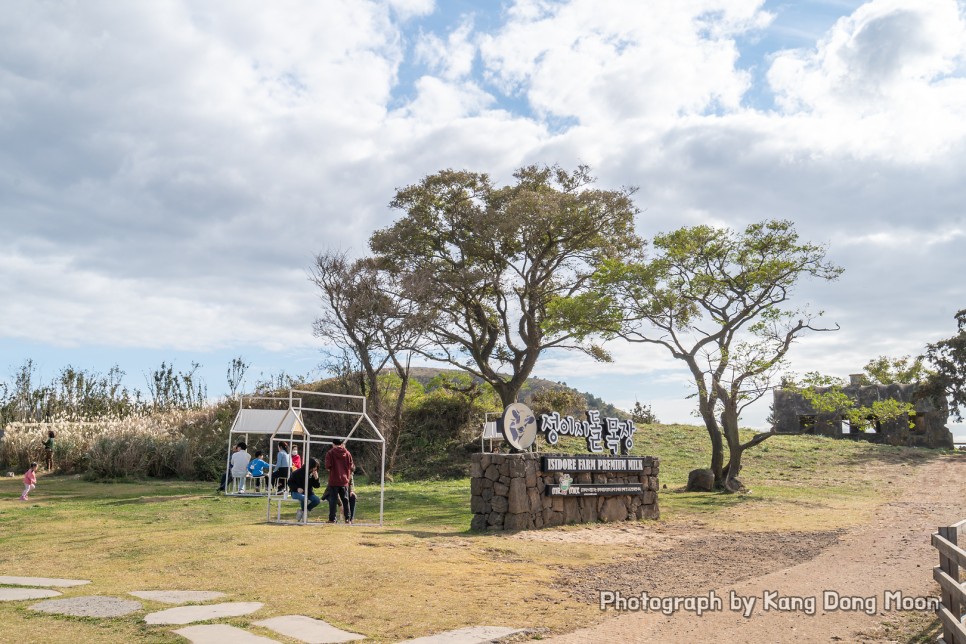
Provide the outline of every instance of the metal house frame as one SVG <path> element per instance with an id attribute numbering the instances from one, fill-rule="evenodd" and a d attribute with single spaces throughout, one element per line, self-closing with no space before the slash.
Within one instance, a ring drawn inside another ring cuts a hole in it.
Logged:
<path id="1" fill-rule="evenodd" d="M 346 436 L 339 436 L 328 434 L 314 434 L 302 423 L 301 439 L 297 439 L 291 434 L 272 434 L 269 445 L 269 463 L 274 461 L 275 445 L 286 437 L 290 437 L 291 445 L 302 444 L 303 462 L 307 462 L 311 455 L 311 447 L 331 445 L 333 440 L 338 439 L 348 442 L 362 442 L 377 443 L 381 445 L 379 520 L 378 525 L 383 526 L 384 507 L 386 450 L 385 439 L 367 413 L 367 402 L 364 396 L 325 393 L 292 389 L 289 394 L 289 411 L 294 412 L 301 422 L 304 412 L 327 414 L 332 414 L 356 417 L 356 421 Z M 284 491 L 281 495 L 271 493 L 270 485 L 267 497 L 267 521 L 274 524 L 305 525 L 309 523 L 305 512 L 301 521 L 281 520 L 281 507 L 283 502 L 290 499 Z M 330 399 L 361 402 L 361 411 L 351 411 L 328 408 L 307 407 L 302 404 L 303 397 L 318 396 Z M 358 430 L 367 424 L 377 438 L 366 438 L 355 435 Z M 305 489 L 308 489 L 309 471 L 305 469 Z M 274 518 L 272 517 L 272 502 L 277 504 Z M 312 525 L 326 525 L 313 522 Z M 360 523 L 356 525 L 376 525 Z"/>
<path id="2" fill-rule="evenodd" d="M 243 436 L 247 445 L 250 435 L 272 436 L 281 435 L 290 436 L 293 441 L 295 435 L 304 433 L 304 424 L 298 410 L 301 405 L 301 399 L 290 396 L 286 397 L 254 396 L 244 396 L 239 398 L 239 409 L 229 431 L 226 462 L 226 472 L 230 470 L 232 449 L 238 437 Z M 226 483 L 226 496 L 255 497 L 269 495 L 270 485 L 266 486 L 265 493 L 231 492 L 231 475 Z M 284 404 L 285 408 L 273 409 L 256 409 L 249 406 L 255 401 L 273 401 Z M 270 455 L 269 464 L 273 462 Z"/>

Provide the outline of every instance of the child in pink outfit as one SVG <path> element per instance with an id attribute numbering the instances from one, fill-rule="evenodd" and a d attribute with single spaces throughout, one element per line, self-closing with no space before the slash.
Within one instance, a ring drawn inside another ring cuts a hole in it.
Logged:
<path id="1" fill-rule="evenodd" d="M 28 500 L 28 493 L 36 487 L 36 471 L 38 467 L 38 463 L 33 462 L 25 474 L 23 480 L 25 488 L 23 493 L 20 498 L 20 500 Z"/>

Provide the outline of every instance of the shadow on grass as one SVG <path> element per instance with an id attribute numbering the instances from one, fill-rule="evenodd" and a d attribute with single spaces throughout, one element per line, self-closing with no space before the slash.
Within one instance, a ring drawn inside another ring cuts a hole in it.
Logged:
<path id="1" fill-rule="evenodd" d="M 918 447 L 906 447 L 883 445 L 879 444 L 876 449 L 868 449 L 858 453 L 850 455 L 844 459 L 844 464 L 851 465 L 858 465 L 870 463 L 876 463 L 892 465 L 923 465 L 946 457 L 966 457 L 966 454 L 956 454 L 954 450 L 938 449 Z"/>
<path id="2" fill-rule="evenodd" d="M 462 530 L 454 527 L 454 530 L 448 532 L 415 529 L 409 530 L 399 528 L 395 528 L 384 530 L 383 533 L 389 535 L 406 535 L 421 539 L 432 538 L 450 538 L 459 537 L 463 538 L 486 535 L 487 533 L 471 531 L 468 527 Z"/>

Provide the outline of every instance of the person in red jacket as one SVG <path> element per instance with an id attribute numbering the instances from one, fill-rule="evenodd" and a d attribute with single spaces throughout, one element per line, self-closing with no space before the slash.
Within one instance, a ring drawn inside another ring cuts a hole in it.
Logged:
<path id="1" fill-rule="evenodd" d="M 328 484 L 331 488 L 332 494 L 329 495 L 329 522 L 334 524 L 336 519 L 337 497 L 341 503 L 344 513 L 346 524 L 351 524 L 350 504 L 348 490 L 354 469 L 354 463 L 351 455 L 343 445 L 343 439 L 334 439 L 332 448 L 325 454 L 325 466 L 329 473 Z"/>

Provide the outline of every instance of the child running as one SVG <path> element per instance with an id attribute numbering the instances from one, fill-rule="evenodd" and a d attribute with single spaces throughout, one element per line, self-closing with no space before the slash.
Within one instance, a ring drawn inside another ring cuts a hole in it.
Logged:
<path id="1" fill-rule="evenodd" d="M 29 500 L 29 492 L 36 488 L 36 471 L 38 467 L 38 463 L 32 462 L 25 474 L 23 480 L 25 488 L 23 493 L 19 499 L 25 501 Z"/>

